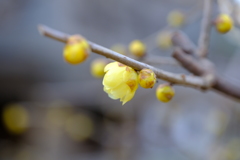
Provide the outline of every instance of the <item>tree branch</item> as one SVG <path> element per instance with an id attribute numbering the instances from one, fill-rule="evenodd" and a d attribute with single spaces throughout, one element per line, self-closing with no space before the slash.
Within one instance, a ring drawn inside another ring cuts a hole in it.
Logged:
<path id="1" fill-rule="evenodd" d="M 212 24 L 211 17 L 212 19 L 212 4 L 213 0 L 204 0 L 204 3 L 203 16 L 200 35 L 198 44 L 198 48 L 197 55 L 200 57 L 206 57 L 207 53 L 208 53 L 208 49 L 210 33 Z"/>
<path id="2" fill-rule="evenodd" d="M 189 76 L 182 74 L 176 74 L 159 69 L 141 62 L 137 61 L 126 56 L 120 54 L 104 47 L 89 41 L 88 42 L 91 47 L 92 52 L 93 52 L 106 57 L 122 63 L 133 68 L 137 70 L 140 70 L 146 68 L 153 70 L 157 77 L 158 78 L 172 83 L 175 84 L 196 88 L 208 88 L 210 87 L 207 79 L 199 77 L 189 75 Z M 56 40 L 62 42 L 66 43 L 69 35 L 55 30 L 45 26 L 41 25 L 38 28 L 40 33 L 43 35 Z"/>
<path id="3" fill-rule="evenodd" d="M 190 41 L 187 37 L 186 35 L 181 36 L 181 34 L 177 32 L 177 36 L 173 36 L 173 43 L 177 41 L 179 42 L 173 44 L 177 46 L 180 48 L 176 48 L 173 54 L 173 57 L 180 62 L 183 67 L 193 74 L 198 76 L 202 76 L 206 75 L 211 79 L 214 78 L 212 82 L 213 82 L 212 88 L 217 91 L 233 98 L 240 100 L 240 84 L 232 84 L 234 83 L 228 81 L 224 78 L 223 77 L 216 74 L 215 71 L 214 67 L 212 66 L 212 62 L 207 59 L 204 58 L 200 60 L 196 60 L 193 56 L 190 55 L 193 53 L 185 53 L 183 49 L 179 49 L 184 45 L 180 43 L 183 42 Z M 191 46 L 187 46 L 189 47 L 191 51 L 194 51 L 194 48 L 191 48 Z M 210 75 L 215 76 L 213 77 L 209 77 Z M 182 41 L 178 41 L 179 39 L 180 40 Z"/>

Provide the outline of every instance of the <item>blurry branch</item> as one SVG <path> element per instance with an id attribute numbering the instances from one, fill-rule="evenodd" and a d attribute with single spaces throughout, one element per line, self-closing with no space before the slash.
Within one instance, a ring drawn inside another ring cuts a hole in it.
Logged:
<path id="1" fill-rule="evenodd" d="M 175 84 L 187 86 L 195 88 L 203 89 L 211 87 L 211 84 L 207 78 L 181 74 L 177 74 L 165 71 L 146 64 L 130 58 L 126 56 L 120 54 L 104 47 L 89 41 L 88 41 L 91 47 L 92 52 L 93 52 L 106 57 L 122 63 L 133 68 L 137 70 L 140 70 L 146 68 L 153 70 L 157 77 L 158 78 L 169 82 Z M 66 43 L 69 35 L 55 30 L 50 28 L 46 26 L 40 25 L 38 29 L 41 34 L 48 37 L 56 40 L 62 42 Z"/>
<path id="2" fill-rule="evenodd" d="M 173 56 L 177 61 L 181 63 L 182 66 L 190 72 L 197 76 L 205 76 L 211 79 L 213 79 L 213 84 L 212 88 L 217 91 L 224 94 L 236 99 L 240 100 L 240 84 L 234 84 L 231 82 L 225 79 L 221 76 L 216 75 L 215 70 L 213 63 L 209 60 L 205 58 L 203 58 L 199 59 L 193 56 L 196 49 L 193 45 L 191 45 L 187 46 L 187 43 L 192 44 L 192 43 L 188 38 L 187 36 L 179 32 L 177 32 L 173 34 L 172 40 L 175 46 L 177 46 L 173 54 Z"/>
<path id="3" fill-rule="evenodd" d="M 198 47 L 197 55 L 200 57 L 205 57 L 207 56 L 209 41 L 210 34 L 212 22 L 211 17 L 212 19 L 212 6 L 213 0 L 204 0 L 203 17 L 201 25 L 201 30 L 198 45 L 199 49 Z"/>

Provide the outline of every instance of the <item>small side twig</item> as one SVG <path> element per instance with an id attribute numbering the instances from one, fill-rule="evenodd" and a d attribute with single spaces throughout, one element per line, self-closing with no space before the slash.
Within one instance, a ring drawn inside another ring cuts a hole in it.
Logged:
<path id="1" fill-rule="evenodd" d="M 176 48 L 173 54 L 173 57 L 186 69 L 190 72 L 194 74 L 194 75 L 203 76 L 206 78 L 210 78 L 212 81 L 212 87 L 214 90 L 219 92 L 230 97 L 240 100 L 240 84 L 235 84 L 223 77 L 216 74 L 211 61 L 205 58 L 198 60 L 192 56 L 190 55 L 194 53 L 189 53 L 187 54 L 181 47 L 185 45 L 181 44 L 181 42 L 183 42 L 190 41 L 186 35 L 181 36 L 180 32 L 179 34 L 178 32 L 177 36 L 173 36 L 173 42 L 177 41 L 179 42 L 173 44 L 180 48 Z M 188 46 L 190 50 L 194 52 L 194 48 L 190 48 L 193 46 Z M 183 40 L 182 41 L 178 41 L 179 40 Z M 213 76 L 215 77 L 210 77 Z"/>
<path id="2" fill-rule="evenodd" d="M 212 16 L 212 4 L 213 0 L 204 0 L 203 18 L 202 21 L 201 26 L 201 30 L 198 44 L 198 48 L 197 55 L 200 57 L 206 57 L 206 56 L 208 52 L 208 48 L 210 36 L 209 36 L 210 34 L 212 22 L 211 20 Z"/>

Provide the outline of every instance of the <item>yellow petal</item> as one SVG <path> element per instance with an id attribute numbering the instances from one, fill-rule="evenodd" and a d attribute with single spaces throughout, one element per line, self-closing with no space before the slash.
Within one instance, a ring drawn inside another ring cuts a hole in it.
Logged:
<path id="1" fill-rule="evenodd" d="M 125 96 L 128 90 L 130 90 L 128 86 L 127 85 L 123 83 L 124 84 L 122 84 L 115 88 L 111 90 L 111 94 L 112 94 L 116 97 L 121 98 Z"/>
<path id="2" fill-rule="evenodd" d="M 121 72 L 107 72 L 104 77 L 103 82 L 102 82 L 104 86 L 111 88 L 114 88 L 121 84 L 123 82 L 122 78 L 123 79 L 122 77 L 123 71 Z"/>
<path id="3" fill-rule="evenodd" d="M 113 99 L 115 100 L 120 98 L 116 97 L 115 96 L 115 95 L 109 93 L 108 96 L 112 99 Z"/>
<path id="4" fill-rule="evenodd" d="M 135 93 L 136 92 L 132 92 L 129 90 L 123 99 L 119 100 L 122 101 L 122 105 L 123 105 L 127 102 L 129 101 L 134 97 Z"/>
<path id="5" fill-rule="evenodd" d="M 107 65 L 106 66 L 104 69 L 104 72 L 106 72 L 110 70 L 112 68 L 117 67 L 117 63 L 119 62 L 114 62 L 110 63 Z"/>

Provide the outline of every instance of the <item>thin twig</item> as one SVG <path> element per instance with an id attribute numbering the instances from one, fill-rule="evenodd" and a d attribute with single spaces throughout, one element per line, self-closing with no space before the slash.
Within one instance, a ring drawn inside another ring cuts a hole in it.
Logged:
<path id="1" fill-rule="evenodd" d="M 190 48 L 193 46 L 186 46 L 186 44 L 181 44 L 181 42 L 186 42 L 190 41 L 186 35 L 181 36 L 181 34 L 177 32 L 177 36 L 173 36 L 173 40 L 175 45 L 179 47 L 180 48 L 176 48 L 173 54 L 173 57 L 179 62 L 180 62 L 183 67 L 195 75 L 200 76 L 205 76 L 203 75 L 209 76 L 213 75 L 215 77 L 210 77 L 213 81 L 212 88 L 217 91 L 223 94 L 238 100 L 240 100 L 240 84 L 235 84 L 228 80 L 222 76 L 217 75 L 213 66 L 211 61 L 205 58 L 198 60 L 193 57 L 191 52 L 186 53 L 181 47 L 183 46 L 189 50 L 187 51 L 193 51 L 194 53 L 194 48 Z"/>
<path id="2" fill-rule="evenodd" d="M 188 75 L 181 74 L 177 74 L 165 71 L 146 64 L 130 58 L 126 56 L 120 54 L 104 47 L 89 41 L 88 41 L 91 47 L 92 52 L 96 53 L 124 64 L 133 68 L 137 70 L 140 70 L 146 68 L 153 70 L 157 77 L 158 78 L 175 84 L 192 87 L 195 88 L 208 88 L 211 86 L 208 86 L 209 84 L 206 79 L 200 77 Z M 45 26 L 41 25 L 40 24 L 39 29 L 40 33 L 43 35 L 56 40 L 62 42 L 66 43 L 69 35 L 55 30 Z"/>
<path id="3" fill-rule="evenodd" d="M 213 0 L 204 0 L 203 18 L 202 20 L 201 29 L 198 45 L 198 50 L 197 55 L 200 57 L 206 57 L 208 52 L 208 48 L 210 36 L 210 34 L 212 23 L 211 19 L 212 17 L 212 4 Z"/>

